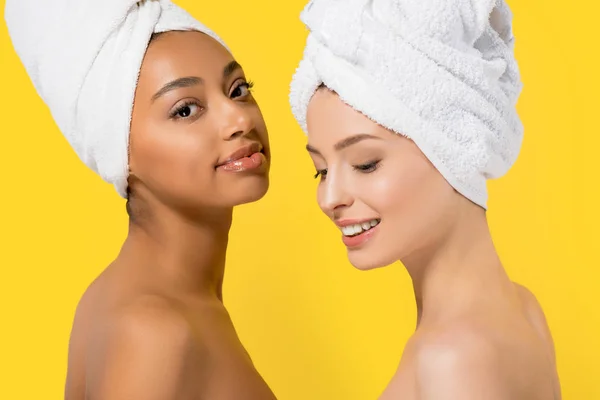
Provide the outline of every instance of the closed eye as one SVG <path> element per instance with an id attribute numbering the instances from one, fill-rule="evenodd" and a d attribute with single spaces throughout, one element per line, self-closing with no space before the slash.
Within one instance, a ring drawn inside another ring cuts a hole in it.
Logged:
<path id="1" fill-rule="evenodd" d="M 365 164 L 355 165 L 354 168 L 357 171 L 364 173 L 369 173 L 373 172 L 380 167 L 380 160 L 376 161 L 370 162 Z"/>

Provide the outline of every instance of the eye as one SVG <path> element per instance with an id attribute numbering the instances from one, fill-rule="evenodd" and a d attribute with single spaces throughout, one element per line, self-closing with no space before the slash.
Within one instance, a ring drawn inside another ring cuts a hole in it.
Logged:
<path id="1" fill-rule="evenodd" d="M 171 113 L 170 117 L 174 119 L 187 119 L 196 115 L 200 110 L 201 112 L 201 107 L 193 101 L 189 101 L 182 104 L 176 107 Z"/>
<path id="2" fill-rule="evenodd" d="M 242 82 L 242 83 L 235 87 L 231 94 L 231 98 L 243 97 L 247 97 L 251 92 L 251 90 L 254 86 L 255 85 L 251 82 Z"/>
<path id="3" fill-rule="evenodd" d="M 380 161 L 378 160 L 376 161 L 370 162 L 365 164 L 357 165 L 354 166 L 354 169 L 360 172 L 365 173 L 369 173 L 373 172 L 377 169 L 378 169 L 380 165 Z"/>
<path id="4" fill-rule="evenodd" d="M 314 176 L 315 179 L 321 176 L 321 180 L 324 180 L 327 174 L 327 169 L 323 169 L 321 170 L 317 170 L 316 174 Z"/>

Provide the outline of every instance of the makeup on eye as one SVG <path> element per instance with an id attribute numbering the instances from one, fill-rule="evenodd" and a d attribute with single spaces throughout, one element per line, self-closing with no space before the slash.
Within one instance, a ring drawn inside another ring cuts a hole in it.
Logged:
<path id="1" fill-rule="evenodd" d="M 377 170 L 381 165 L 381 159 L 376 159 L 378 160 L 371 161 L 367 163 L 361 164 L 357 164 L 352 166 L 353 170 L 361 173 L 366 174 L 371 173 Z M 320 175 L 321 180 L 325 179 L 328 169 L 317 169 L 313 179 L 317 179 Z"/>
<path id="2" fill-rule="evenodd" d="M 199 103 L 197 100 L 193 100 L 189 99 L 191 100 L 186 100 L 177 105 L 170 113 L 169 116 L 172 119 L 177 119 L 175 120 L 183 119 L 187 119 L 196 116 L 197 113 L 202 111 L 203 107 Z"/>
<path id="3" fill-rule="evenodd" d="M 191 100 L 186 100 L 179 104 L 170 112 L 169 117 L 172 119 L 188 119 L 195 116 L 205 108 L 198 102 L 200 101 L 189 99 Z M 254 86 L 253 82 L 240 79 L 230 95 L 232 99 L 243 97 L 250 96 L 251 90 Z"/>
<path id="4" fill-rule="evenodd" d="M 357 171 L 364 173 L 369 173 L 373 172 L 379 168 L 380 166 L 381 160 L 375 160 L 370 162 L 363 164 L 354 165 L 353 168 Z"/>
<path id="5" fill-rule="evenodd" d="M 318 178 L 320 175 L 323 180 L 327 173 L 327 169 L 323 169 L 321 170 L 317 170 L 315 176 L 314 174 L 314 179 Z"/>
<path id="6" fill-rule="evenodd" d="M 242 97 L 246 97 L 251 94 L 254 84 L 252 81 L 248 81 L 241 79 L 238 83 L 234 88 L 230 95 L 230 97 L 235 98 Z"/>

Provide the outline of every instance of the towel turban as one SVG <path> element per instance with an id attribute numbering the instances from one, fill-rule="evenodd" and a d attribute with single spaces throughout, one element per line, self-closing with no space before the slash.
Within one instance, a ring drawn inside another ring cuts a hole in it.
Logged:
<path id="1" fill-rule="evenodd" d="M 192 17 L 185 11 L 168 0 L 6 0 L 5 18 L 13 45 L 38 93 L 47 105 L 56 123 L 81 160 L 105 180 L 114 185 L 121 196 L 127 197 L 128 157 L 129 131 L 135 91 L 141 64 L 152 34 L 169 31 L 199 31 L 207 34 L 226 46 L 212 31 Z"/>
<path id="2" fill-rule="evenodd" d="M 306 117 L 309 100 L 322 83 L 338 94 L 340 99 L 382 126 L 411 139 L 444 177 L 457 191 L 483 208 L 487 208 L 487 179 L 497 178 L 505 174 L 515 162 L 521 147 L 523 128 L 516 110 L 516 104 L 522 88 L 518 66 L 514 56 L 514 38 L 512 32 L 512 13 L 504 0 L 313 0 L 308 3 L 300 17 L 309 30 L 303 57 L 292 79 L 289 98 L 293 114 L 303 130 L 307 133 Z"/>

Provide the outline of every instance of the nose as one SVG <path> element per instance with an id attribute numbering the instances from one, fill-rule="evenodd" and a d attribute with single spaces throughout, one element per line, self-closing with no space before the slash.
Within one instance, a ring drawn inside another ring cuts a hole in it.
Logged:
<path id="1" fill-rule="evenodd" d="M 348 189 L 349 189 L 345 183 L 342 175 L 336 173 L 335 169 L 329 168 L 326 178 L 319 187 L 318 194 L 318 202 L 320 207 L 324 213 L 333 219 L 339 218 L 342 211 L 352 205 L 353 201 L 353 197 Z"/>
<path id="2" fill-rule="evenodd" d="M 254 129 L 254 122 L 248 106 L 228 98 L 223 101 L 221 108 L 221 114 L 220 119 L 222 123 L 220 129 L 222 139 L 228 141 L 246 135 Z"/>

